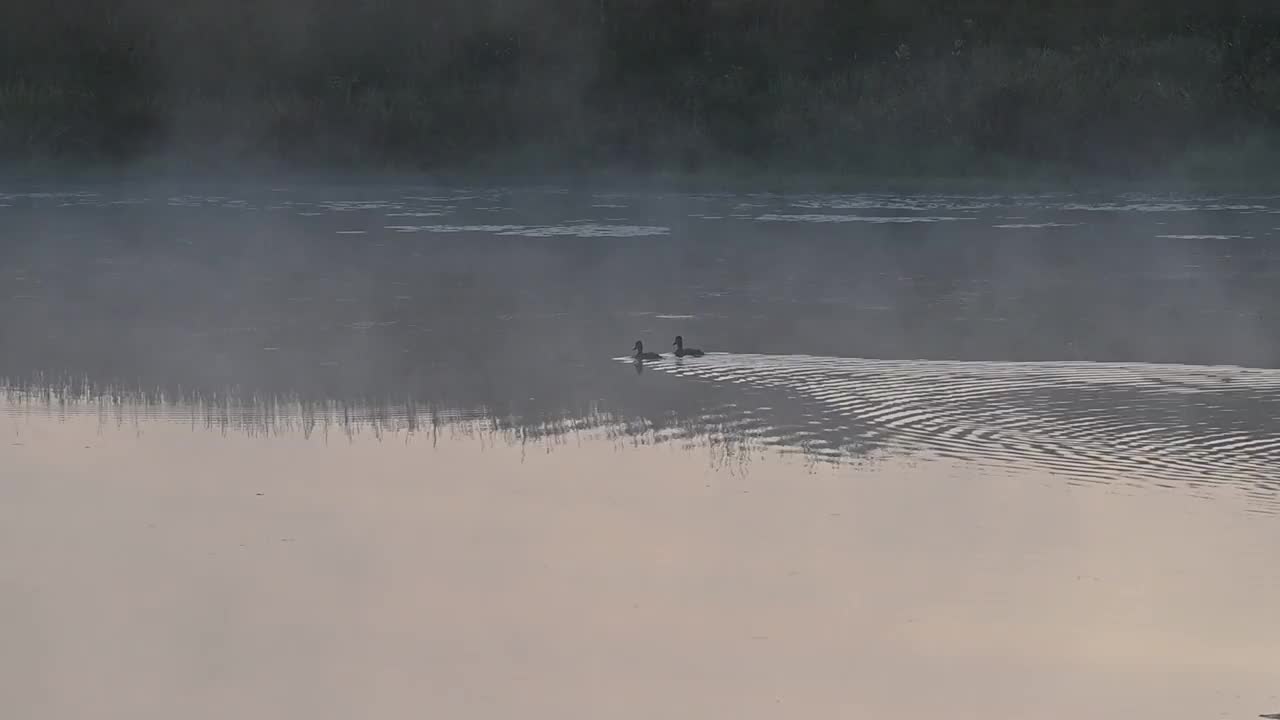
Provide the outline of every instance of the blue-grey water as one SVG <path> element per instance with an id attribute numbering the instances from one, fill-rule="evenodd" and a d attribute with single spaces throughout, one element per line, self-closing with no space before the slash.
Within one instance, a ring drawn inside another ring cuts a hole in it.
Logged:
<path id="1" fill-rule="evenodd" d="M 502 715 L 532 706 L 548 716 L 579 716 L 582 673 L 632 699 L 622 717 L 766 716 L 888 714 L 1045 717 L 1191 715 L 1275 703 L 1280 676 L 1259 660 L 1280 636 L 1268 599 L 1280 599 L 1276 517 L 1280 495 L 1280 196 L 771 194 L 607 192 L 584 187 L 137 183 L 0 189 L 0 409 L 13 437 L 0 452 L 11 551 L 0 562 L 19 598 L 0 610 L 28 618 L 18 652 L 0 652 L 0 670 L 43 652 L 50 660 L 14 687 L 24 717 L 60 717 L 100 702 L 112 717 L 159 717 L 179 706 L 185 682 L 213 716 L 336 717 L 374 707 L 393 715 L 415 707 L 460 716 Z M 131 655 L 112 682 L 132 688 L 189 628 L 235 635 L 221 651 L 188 637 L 171 652 L 257 670 L 164 669 L 172 697 L 152 707 L 118 693 L 72 661 L 93 632 L 152 638 L 157 655 Z M 324 596 L 304 641 L 365 662 L 359 689 L 328 663 L 322 693 L 303 701 L 316 676 L 295 670 L 284 700 L 256 679 L 288 653 L 249 626 L 288 627 L 286 604 Z M 124 598 L 106 621 L 62 596 L 91 598 L 112 576 L 46 575 L 49 565 L 109 567 L 133 551 L 150 558 L 117 576 L 204 613 L 148 635 Z M 305 569 L 243 562 L 258 531 L 316 548 Z M 706 666 L 664 675 L 682 649 L 655 639 L 672 626 L 695 638 Z M 391 592 L 430 606 L 435 587 L 474 632 L 384 598 Z M 912 696 L 915 682 L 985 688 L 947 703 Z M 221 563 L 175 590 L 161 581 L 198 554 Z M 1078 702 L 1046 711 L 1055 677 L 1074 678 Z M 663 701 L 629 684 L 628 643 Z M 360 639 L 319 632 L 350 611 Z M 788 594 L 796 576 L 809 577 L 821 601 Z M 637 364 L 628 357 L 636 339 L 664 358 Z M 486 586 L 462 562 L 504 569 Z M 538 597 L 527 617 L 496 598 Z M 672 357 L 676 334 L 706 355 Z M 863 668 L 853 696 L 837 667 Z M 449 677 L 433 695 L 413 677 Z M 333 562 L 343 567 L 341 588 L 325 585 Z M 647 621 L 633 620 L 643 603 L 663 608 Z M 427 651 L 437 630 L 458 644 Z M 422 555 L 440 583 L 411 569 Z M 567 568 L 554 584 L 533 568 Z M 144 539 L 171 524 L 164 543 Z M 824 642 L 823 626 L 848 643 Z"/>
<path id="2" fill-rule="evenodd" d="M 1268 512 L 1280 487 L 1271 469 L 1280 453 L 1280 426 L 1273 421 L 1280 374 L 1280 197 L 627 194 L 559 188 L 458 188 L 364 185 L 198 189 L 157 185 L 0 193 L 0 217 L 6 237 L 0 256 L 0 372 L 12 392 L 82 401 L 107 395 L 150 409 L 253 403 L 238 413 L 260 416 L 283 402 L 360 406 L 359 414 L 489 417 L 530 432 L 552 432 L 557 424 L 626 422 L 641 428 L 742 427 L 782 447 L 830 459 L 879 452 L 945 453 L 985 461 L 1044 463 L 1074 480 L 1234 485 Z M 629 352 L 634 339 L 669 355 L 675 334 L 718 354 L 636 377 L 609 360 Z"/>

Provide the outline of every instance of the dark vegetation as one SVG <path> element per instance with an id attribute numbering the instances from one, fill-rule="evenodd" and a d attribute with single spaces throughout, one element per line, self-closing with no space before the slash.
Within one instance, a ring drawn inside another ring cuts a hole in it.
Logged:
<path id="1" fill-rule="evenodd" d="M 1262 176 L 1271 172 L 1280 150 L 1280 6 L 1271 0 L 1119 0 L 1104 4 L 1059 0 L 232 0 L 172 4 L 157 0 L 51 0 L 39 3 L 6 2 L 0 10 L 0 157 L 9 162 L 115 163 L 178 157 L 197 166 L 262 161 L 298 168 L 677 171 L 986 176 L 1032 172 L 1140 175 L 1161 172 Z"/>

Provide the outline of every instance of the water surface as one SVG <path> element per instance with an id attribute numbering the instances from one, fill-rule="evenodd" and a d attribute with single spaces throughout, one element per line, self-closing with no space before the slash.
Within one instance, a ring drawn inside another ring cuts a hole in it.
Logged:
<path id="1" fill-rule="evenodd" d="M 23 717 L 269 716 L 314 717 L 403 714 L 664 717 L 837 715 L 1003 717 L 1247 716 L 1280 708 L 1271 650 L 1277 646 L 1280 351 L 1280 197 L 770 195 L 601 193 L 577 188 L 461 188 L 385 185 L 280 187 L 134 186 L 14 189 L 0 194 L 0 416 L 11 435 L 0 447 L 0 576 L 12 579 L 0 612 L 21 620 L 18 640 L 0 652 L 1 687 Z M 665 353 L 676 333 L 711 354 L 635 365 L 625 357 L 636 338 Z"/>

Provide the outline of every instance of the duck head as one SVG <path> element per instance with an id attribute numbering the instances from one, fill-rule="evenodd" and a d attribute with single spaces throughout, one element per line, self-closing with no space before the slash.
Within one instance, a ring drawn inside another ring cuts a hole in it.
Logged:
<path id="1" fill-rule="evenodd" d="M 633 346 L 633 350 L 638 354 L 643 353 L 643 345 L 641 341 L 637 340 Z"/>
<path id="2" fill-rule="evenodd" d="M 683 347 L 683 337 L 679 335 L 675 337 L 675 339 L 672 345 L 678 349 Z"/>

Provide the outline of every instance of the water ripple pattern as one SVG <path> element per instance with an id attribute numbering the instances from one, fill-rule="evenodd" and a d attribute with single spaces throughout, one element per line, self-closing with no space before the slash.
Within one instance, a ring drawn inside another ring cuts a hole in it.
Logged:
<path id="1" fill-rule="evenodd" d="M 996 362 L 858 359 L 793 355 L 711 354 L 695 360 L 664 360 L 649 367 L 683 377 L 775 388 L 817 401 L 825 408 L 826 424 L 840 423 L 863 437 L 929 455 L 944 456 L 1019 470 L 1035 466 L 1083 481 L 1236 486 L 1255 498 L 1274 502 L 1280 483 L 1280 370 L 1224 366 L 1083 362 Z"/>

